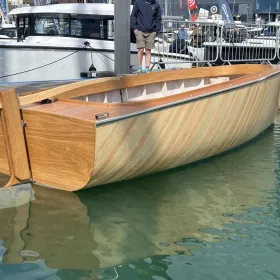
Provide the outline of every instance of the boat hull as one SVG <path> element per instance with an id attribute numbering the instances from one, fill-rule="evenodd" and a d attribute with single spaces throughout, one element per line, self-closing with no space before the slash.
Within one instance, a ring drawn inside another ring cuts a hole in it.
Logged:
<path id="1" fill-rule="evenodd" d="M 277 76 L 264 81 L 194 102 L 192 102 L 161 110 L 97 127 L 96 132 L 96 144 L 95 165 L 93 175 L 86 187 L 90 187 L 149 174 L 183 165 L 203 159 L 223 152 L 238 146 L 250 140 L 259 134 L 272 124 L 278 109 L 278 99 L 280 87 Z"/>
<path id="2" fill-rule="evenodd" d="M 114 54 L 113 50 L 108 50 L 92 51 L 92 58 L 90 50 L 81 48 L 74 48 L 28 47 L 12 47 L 14 46 L 5 47 L 0 45 L 0 59 L 1 63 L 0 74 L 0 83 L 22 82 L 45 81 L 72 80 L 81 79 L 81 72 L 89 72 L 92 62 L 97 72 L 109 72 L 114 73 Z M 164 64 L 166 69 L 171 69 L 175 67 L 188 68 L 192 68 L 192 61 L 189 63 L 185 63 L 186 59 L 175 56 L 170 54 L 170 58 L 166 55 L 162 60 L 167 62 Z M 137 70 L 137 52 L 136 50 L 130 53 L 132 54 L 130 60 L 133 72 Z M 154 54 L 152 57 L 152 62 L 160 61 L 160 55 Z M 145 67 L 145 58 L 143 58 L 143 67 Z"/>

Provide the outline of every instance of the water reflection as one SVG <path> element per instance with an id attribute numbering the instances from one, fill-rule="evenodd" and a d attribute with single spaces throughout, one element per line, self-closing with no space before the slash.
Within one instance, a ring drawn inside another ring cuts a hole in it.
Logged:
<path id="1" fill-rule="evenodd" d="M 35 199 L 28 200 L 17 207 L 0 209 L 0 237 L 3 241 L 0 253 L 4 264 L 18 264 L 26 262 L 37 267 L 45 266 L 60 279 L 97 279 L 100 268 L 117 267 L 102 271 L 104 279 L 114 279 L 120 274 L 125 274 L 123 265 L 127 264 L 131 271 L 137 270 L 137 275 L 145 278 L 145 270 L 140 268 L 148 263 L 151 268 L 155 259 L 154 274 L 160 279 L 169 279 L 165 272 L 168 265 L 168 256 L 191 255 L 194 249 L 201 248 L 202 244 L 217 242 L 229 236 L 218 234 L 234 222 L 240 221 L 237 216 L 254 206 L 263 204 L 263 195 L 273 190 L 276 184 L 275 136 L 272 127 L 260 137 L 242 148 L 215 158 L 185 167 L 147 177 L 74 193 L 70 193 L 34 186 Z M 75 278 L 76 269 L 85 271 Z M 235 235 L 246 236 L 246 232 L 234 233 Z M 245 221 L 243 223 L 257 223 L 257 221 Z M 137 262 L 137 266 L 133 265 L 132 261 Z M 152 260 L 149 256 L 154 256 Z"/>
<path id="2" fill-rule="evenodd" d="M 235 217 L 224 213 L 238 214 L 260 202 L 262 198 L 262 191 L 275 188 L 274 138 L 271 129 L 259 139 L 238 150 L 216 158 L 169 172 L 135 180 L 129 182 L 116 184 L 87 192 L 78 193 L 79 198 L 88 208 L 94 240 L 99 244 L 94 253 L 99 259 L 102 267 L 110 266 L 120 263 L 125 263 L 133 259 L 140 258 L 150 255 L 172 255 L 181 252 L 188 255 L 189 249 L 199 246 L 199 240 L 205 240 L 210 242 L 217 241 L 222 237 L 202 230 L 210 228 L 222 229 L 224 225 L 235 221 Z M 182 237 L 188 237 L 188 241 L 182 246 Z"/>

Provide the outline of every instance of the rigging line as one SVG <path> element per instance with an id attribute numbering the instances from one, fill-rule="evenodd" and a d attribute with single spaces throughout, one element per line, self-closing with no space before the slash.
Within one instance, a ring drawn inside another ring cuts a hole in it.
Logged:
<path id="1" fill-rule="evenodd" d="M 95 49 L 91 47 L 95 52 L 99 53 L 108 59 L 112 61 L 116 61 L 115 60 L 109 57 L 96 49 Z"/>
<path id="2" fill-rule="evenodd" d="M 43 68 L 50 65 L 54 64 L 62 60 L 75 54 L 81 50 L 76 50 L 76 51 L 64 57 L 50 63 L 48 63 L 44 65 L 27 70 L 11 74 L 0 76 L 0 79 L 4 78 L 18 75 L 26 73 Z M 91 49 L 98 53 L 99 53 L 108 59 L 112 61 L 116 61 L 115 60 L 104 54 L 96 49 L 91 47 Z"/>
<path id="3" fill-rule="evenodd" d="M 100 57 L 98 52 L 96 53 L 97 55 L 100 59 L 101 60 L 102 60 L 104 64 L 106 64 L 106 60 L 105 62 L 104 58 Z M 111 67 L 109 65 L 110 70 L 113 71 Z M 100 53 L 101 55 L 103 54 L 101 53 Z"/>

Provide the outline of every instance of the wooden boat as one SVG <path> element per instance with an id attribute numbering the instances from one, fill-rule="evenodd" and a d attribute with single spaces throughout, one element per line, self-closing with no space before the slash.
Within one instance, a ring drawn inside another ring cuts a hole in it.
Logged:
<path id="1" fill-rule="evenodd" d="M 237 65 L 166 71 L 137 76 L 133 75 L 84 81 L 17 97 L 15 90 L 4 91 L 0 93 L 1 112 L 0 149 L 0 172 L 12 175 L 8 186 L 24 180 L 31 179 L 41 185 L 72 191 L 136 177 L 172 168 L 209 157 L 230 149 L 248 141 L 262 132 L 273 122 L 277 112 L 280 86 L 280 67 L 264 65 Z"/>

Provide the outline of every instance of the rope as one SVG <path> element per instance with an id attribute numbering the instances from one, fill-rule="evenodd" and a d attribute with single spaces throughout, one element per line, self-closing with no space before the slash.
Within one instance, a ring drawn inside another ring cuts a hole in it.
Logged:
<path id="1" fill-rule="evenodd" d="M 15 76 L 21 74 L 22 74 L 33 71 L 39 69 L 43 68 L 50 65 L 58 62 L 79 52 L 79 50 L 76 51 L 64 57 L 52 62 L 46 64 L 35 68 L 19 72 L 12 74 L 0 76 L 0 80 L 2 78 L 10 77 L 11 76 Z"/>
<path id="2" fill-rule="evenodd" d="M 0 76 L 0 79 L 4 78 L 18 75 L 23 74 L 40 69 L 56 63 L 69 57 L 75 54 L 81 50 L 77 50 L 70 54 L 57 60 L 35 68 L 19 72 L 12 74 L 11 74 Z M 91 47 L 91 51 L 92 50 L 98 53 L 99 53 L 108 59 L 112 61 L 116 61 L 115 60 L 107 56 L 101 52 Z M 92 56 L 92 53 L 91 54 Z"/>

